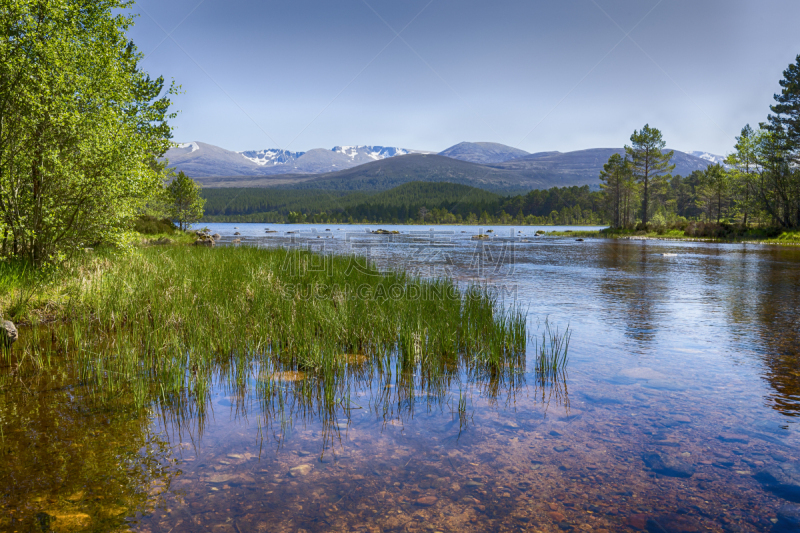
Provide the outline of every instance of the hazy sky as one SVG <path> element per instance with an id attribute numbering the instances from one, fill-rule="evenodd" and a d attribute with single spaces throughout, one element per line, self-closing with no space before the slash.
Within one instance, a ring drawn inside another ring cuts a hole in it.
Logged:
<path id="1" fill-rule="evenodd" d="M 670 148 L 727 154 L 743 124 L 764 121 L 783 72 L 800 52 L 800 1 L 794 0 L 294 0 L 141 0 L 134 9 L 140 15 L 130 35 L 146 56 L 141 66 L 153 74 L 175 79 L 185 90 L 177 99 L 176 141 L 203 141 L 234 150 L 281 148 L 299 151 L 337 145 L 380 145 L 439 151 L 461 141 L 497 141 L 532 152 L 622 146 L 645 122 L 661 129 Z"/>

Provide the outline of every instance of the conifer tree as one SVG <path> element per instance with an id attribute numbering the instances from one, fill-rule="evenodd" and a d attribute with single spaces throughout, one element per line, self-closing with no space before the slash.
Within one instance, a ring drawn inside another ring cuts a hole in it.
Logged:
<path id="1" fill-rule="evenodd" d="M 628 158 L 624 158 L 619 154 L 615 153 L 609 159 L 600 174 L 601 188 L 604 192 L 611 221 L 613 227 L 618 228 L 623 227 L 627 221 L 625 215 L 625 202 L 630 186 L 630 164 Z"/>
<path id="2" fill-rule="evenodd" d="M 769 108 L 776 114 L 768 116 L 769 124 L 766 128 L 774 132 L 781 132 L 786 144 L 785 149 L 796 163 L 800 163 L 800 55 L 798 55 L 795 63 L 790 65 L 784 72 L 784 78 L 779 82 L 782 88 L 781 94 L 773 95 L 777 103 Z"/>
<path id="3" fill-rule="evenodd" d="M 182 171 L 181 171 L 167 187 L 167 192 L 170 199 L 170 203 L 173 219 L 178 220 L 181 230 L 187 229 L 189 225 L 200 220 L 203 217 L 205 201 L 200 195 L 200 186 Z"/>
<path id="4" fill-rule="evenodd" d="M 664 152 L 665 142 L 660 131 L 646 124 L 641 131 L 634 131 L 630 139 L 632 146 L 625 146 L 626 152 L 631 161 L 633 175 L 638 182 L 642 184 L 642 222 L 646 226 L 648 222 L 651 208 L 650 202 L 653 190 L 663 183 L 675 168 L 670 162 L 675 152 Z"/>

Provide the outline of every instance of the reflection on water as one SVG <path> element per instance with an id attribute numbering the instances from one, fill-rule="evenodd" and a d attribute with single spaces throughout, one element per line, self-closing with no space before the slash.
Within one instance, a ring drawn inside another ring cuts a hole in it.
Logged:
<path id="1" fill-rule="evenodd" d="M 572 330 L 568 373 L 546 381 L 536 372 L 537 342 L 530 342 L 527 365 L 499 376 L 450 367 L 433 373 L 373 364 L 354 355 L 346 377 L 349 396 L 316 394 L 314 377 L 289 372 L 263 380 L 265 369 L 251 368 L 247 379 L 231 382 L 220 373 L 203 405 L 163 400 L 140 412 L 126 405 L 124 393 L 114 401 L 91 397 L 70 374 L 69 366 L 48 376 L 23 376 L 2 368 L 2 456 L 0 460 L 1 530 L 20 531 L 136 530 L 141 531 L 308 531 L 791 531 L 791 508 L 800 498 L 800 446 L 795 421 L 800 406 L 797 325 L 800 250 L 755 246 L 554 239 L 536 239 L 531 235 L 514 243 L 513 261 L 481 273 L 528 308 L 533 335 L 539 318 Z M 447 267 L 456 279 L 474 279 L 476 244 L 460 229 L 428 268 Z M 401 243 L 370 250 L 373 260 L 422 268 L 412 247 Z M 291 244 L 288 238 L 254 236 L 249 239 L 272 245 Z M 329 251 L 347 251 L 345 238 L 333 232 Z M 232 236 L 233 228 L 216 224 L 211 231 Z M 482 246 L 506 247 L 500 240 Z M 265 392 L 262 383 L 279 383 Z"/>
<path id="2" fill-rule="evenodd" d="M 0 444 L 0 508 L 4 509 L 0 527 L 4 531 L 68 531 L 88 529 L 109 531 L 126 526 L 126 517 L 152 512 L 180 472 L 166 440 L 152 429 L 151 411 L 134 408 L 124 397 L 111 402 L 94 400 L 79 382 L 70 376 L 67 368 L 63 365 L 56 373 L 37 376 L 20 376 L 3 369 L 0 393 L 2 432 Z"/>

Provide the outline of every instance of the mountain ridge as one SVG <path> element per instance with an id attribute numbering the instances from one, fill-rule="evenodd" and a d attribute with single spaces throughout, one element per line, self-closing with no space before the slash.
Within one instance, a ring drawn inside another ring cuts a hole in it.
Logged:
<path id="1" fill-rule="evenodd" d="M 382 159 L 420 152 L 415 150 L 393 147 L 361 145 L 357 146 L 336 146 L 330 150 L 318 148 L 302 152 L 295 152 L 279 149 L 250 150 L 239 152 L 231 151 L 205 143 L 195 141 L 181 144 L 166 153 L 164 159 L 168 160 L 170 166 L 183 171 L 192 177 L 205 177 L 237 175 L 262 176 L 284 174 L 319 174 L 346 169 Z"/>
<path id="2" fill-rule="evenodd" d="M 170 165 L 184 171 L 206 187 L 280 187 L 284 188 L 374 191 L 384 190 L 414 181 L 447 182 L 480 187 L 494 192 L 507 193 L 544 188 L 580 185 L 598 186 L 600 171 L 613 153 L 624 154 L 624 148 L 597 148 L 567 152 L 548 152 L 530 153 L 493 143 L 460 143 L 439 154 L 380 146 L 338 146 L 333 149 L 316 149 L 305 152 L 292 152 L 273 150 L 234 152 L 200 142 L 182 144 L 170 151 L 173 158 L 177 155 L 178 164 L 170 160 Z M 697 170 L 705 170 L 713 161 L 675 150 L 676 174 L 688 175 Z M 471 158 L 495 161 L 484 164 L 466 160 Z M 270 167 L 280 167 L 277 172 Z M 441 154 L 448 153 L 459 158 Z"/>

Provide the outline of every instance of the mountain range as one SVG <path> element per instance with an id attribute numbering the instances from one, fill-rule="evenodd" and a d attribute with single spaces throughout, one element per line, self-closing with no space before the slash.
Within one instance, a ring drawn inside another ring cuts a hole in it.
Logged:
<path id="1" fill-rule="evenodd" d="M 248 176 L 265 176 L 283 174 L 317 174 L 351 168 L 367 163 L 401 155 L 406 155 L 417 151 L 399 148 L 376 146 L 337 146 L 330 150 L 324 149 L 313 149 L 306 152 L 295 152 L 279 149 L 237 152 L 229 151 L 216 146 L 200 142 L 191 142 L 171 149 L 164 155 L 170 164 L 194 178 L 237 175 Z"/>
<path id="2" fill-rule="evenodd" d="M 599 172 L 613 153 L 624 153 L 623 148 L 601 148 L 567 152 L 547 152 L 533 153 L 496 143 L 460 143 L 437 154 L 401 148 L 376 146 L 338 146 L 331 149 L 316 149 L 305 152 L 293 152 L 277 149 L 254 151 L 234 152 L 201 142 L 191 142 L 171 149 L 165 156 L 170 166 L 183 171 L 206 187 L 262 187 L 311 188 L 337 190 L 384 190 L 414 181 L 449 182 L 479 187 L 498 192 L 517 192 L 556 186 L 599 185 Z M 725 158 L 704 152 L 687 153 L 676 151 L 673 159 L 676 174 L 687 175 Z"/>

